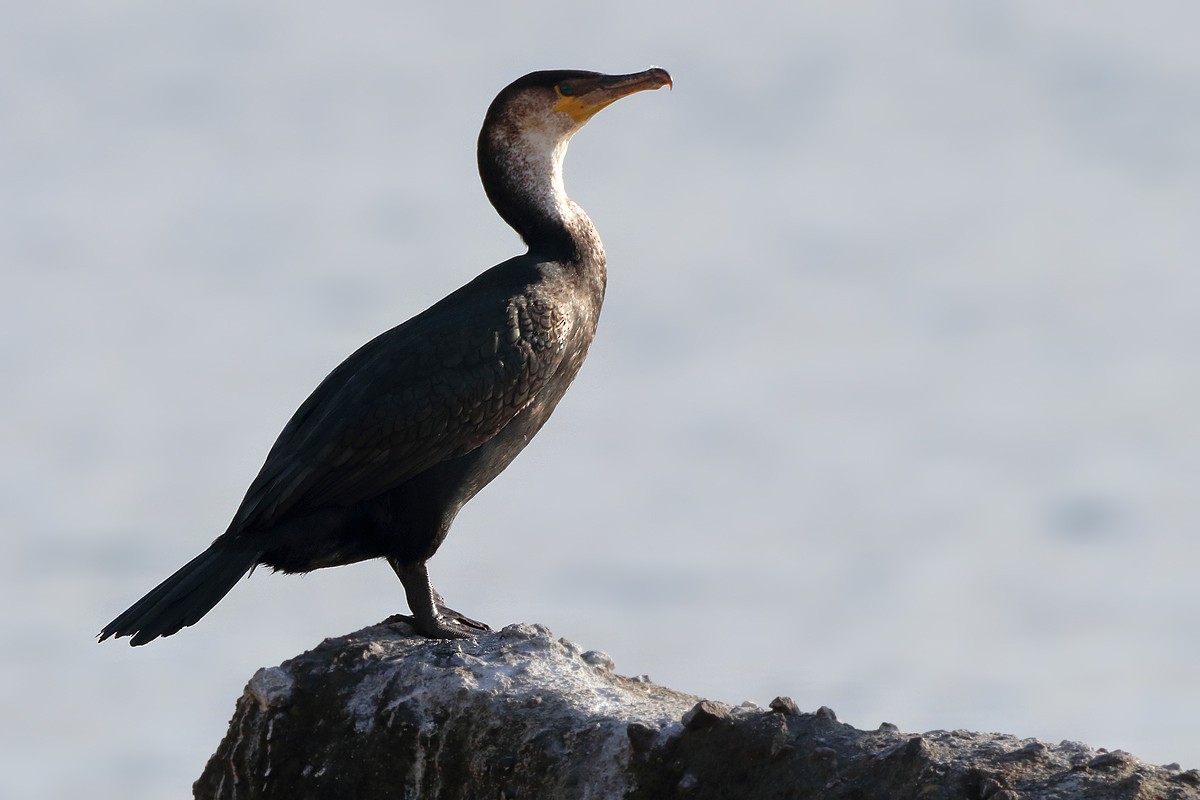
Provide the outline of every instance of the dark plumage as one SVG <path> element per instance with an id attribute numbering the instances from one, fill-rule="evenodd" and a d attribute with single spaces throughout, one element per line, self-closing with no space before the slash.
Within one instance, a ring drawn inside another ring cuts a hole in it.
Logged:
<path id="1" fill-rule="evenodd" d="M 370 341 L 338 366 L 303 403 L 281 433 L 228 528 L 211 546 L 106 626 L 99 638 L 130 636 L 136 646 L 196 623 L 256 564 L 292 573 L 386 557 L 402 582 L 417 629 L 429 637 L 462 638 L 487 627 L 446 608 L 430 584 L 425 562 L 437 551 L 459 509 L 511 462 L 544 424 L 578 372 L 593 338 L 606 284 L 604 250 L 591 222 L 563 191 L 561 167 L 568 140 L 597 111 L 626 94 L 671 84 L 669 74 L 658 68 L 622 77 L 575 71 L 536 72 L 504 88 L 489 108 L 479 139 L 478 158 L 484 189 L 499 213 L 524 239 L 530 251 L 496 266 L 415 317 Z"/>

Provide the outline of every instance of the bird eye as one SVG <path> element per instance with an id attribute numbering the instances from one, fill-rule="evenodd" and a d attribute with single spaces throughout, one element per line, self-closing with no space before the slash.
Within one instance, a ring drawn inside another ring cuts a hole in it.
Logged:
<path id="1" fill-rule="evenodd" d="M 574 94 L 574 89 L 571 83 L 567 82 L 559 83 L 558 90 L 561 95 L 569 97 Z"/>

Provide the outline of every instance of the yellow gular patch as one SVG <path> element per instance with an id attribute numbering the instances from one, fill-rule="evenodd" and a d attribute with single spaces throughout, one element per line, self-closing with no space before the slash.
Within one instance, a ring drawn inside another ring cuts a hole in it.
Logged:
<path id="1" fill-rule="evenodd" d="M 592 116 L 615 101 L 617 96 L 600 102 L 588 103 L 583 97 L 563 95 L 556 86 L 556 91 L 559 99 L 554 107 L 555 111 L 569 114 L 577 122 L 585 122 Z"/>

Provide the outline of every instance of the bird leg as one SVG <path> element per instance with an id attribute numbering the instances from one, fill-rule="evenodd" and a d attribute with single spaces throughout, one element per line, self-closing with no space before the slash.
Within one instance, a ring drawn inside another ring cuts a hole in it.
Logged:
<path id="1" fill-rule="evenodd" d="M 412 613 L 413 625 L 419 633 L 429 638 L 448 639 L 471 638 L 490 629 L 487 625 L 465 616 L 445 606 L 441 597 L 431 585 L 425 564 L 402 564 L 394 559 L 387 559 L 404 587 L 408 604 Z"/>

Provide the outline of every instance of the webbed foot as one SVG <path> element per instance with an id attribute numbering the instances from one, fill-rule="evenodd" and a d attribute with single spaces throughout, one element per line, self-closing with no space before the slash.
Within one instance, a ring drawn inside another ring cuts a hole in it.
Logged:
<path id="1" fill-rule="evenodd" d="M 388 625 L 401 624 L 428 638 L 441 639 L 468 639 L 491 630 L 486 624 L 466 617 L 450 609 L 442 608 L 440 614 L 432 620 L 422 622 L 412 615 L 396 614 L 384 620 L 382 624 Z"/>
<path id="2" fill-rule="evenodd" d="M 484 632 L 490 632 L 492 629 L 485 623 L 473 619 L 455 610 L 449 608 L 442 604 L 439 597 L 436 607 L 439 615 L 442 619 L 470 630 L 474 631 L 473 635 Z"/>

